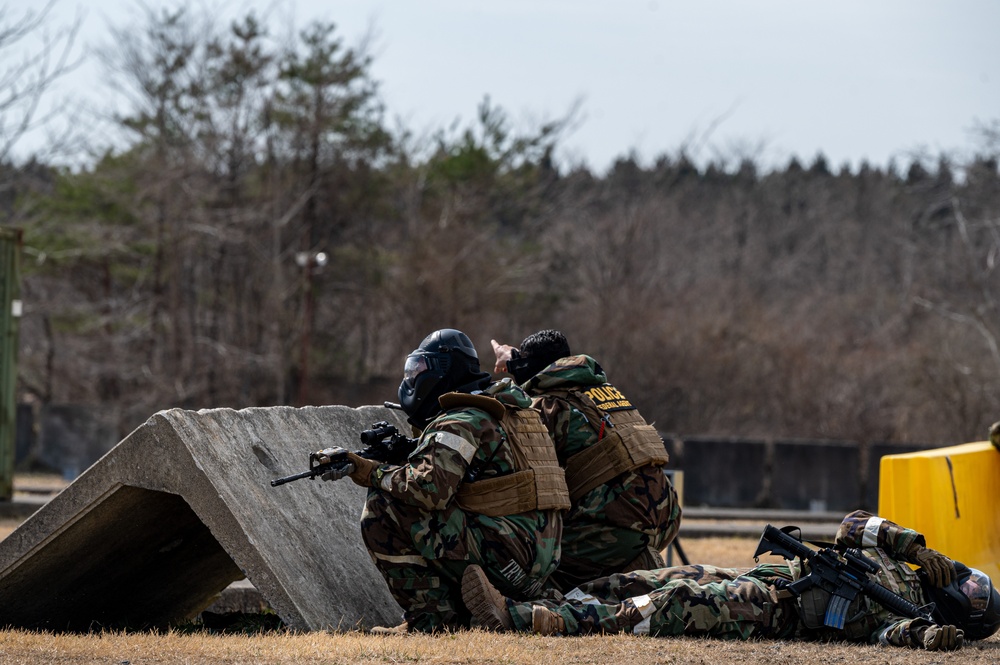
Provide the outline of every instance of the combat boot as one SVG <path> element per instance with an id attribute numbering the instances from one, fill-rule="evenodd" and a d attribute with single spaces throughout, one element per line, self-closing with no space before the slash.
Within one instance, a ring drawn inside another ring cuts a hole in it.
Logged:
<path id="1" fill-rule="evenodd" d="M 563 617 L 554 611 L 540 605 L 536 605 L 532 607 L 532 629 L 534 633 L 542 635 L 560 635 L 565 633 L 565 622 Z"/>
<path id="2" fill-rule="evenodd" d="M 408 622 L 405 621 L 395 627 L 378 626 L 371 628 L 370 632 L 373 634 L 384 635 L 403 634 L 407 634 L 409 630 Z"/>
<path id="3" fill-rule="evenodd" d="M 506 604 L 506 599 L 489 581 L 484 571 L 480 566 L 473 564 L 465 569 L 462 579 L 462 597 L 466 607 L 472 615 L 485 628 L 496 631 L 508 631 L 513 629 L 513 621 Z"/>

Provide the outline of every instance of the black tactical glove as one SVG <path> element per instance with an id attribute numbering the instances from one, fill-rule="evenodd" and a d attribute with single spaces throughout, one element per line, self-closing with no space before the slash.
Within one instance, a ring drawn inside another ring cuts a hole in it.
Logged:
<path id="1" fill-rule="evenodd" d="M 964 645 L 964 631 L 952 625 L 939 626 L 935 625 L 918 627 L 915 632 L 918 640 L 925 650 L 932 651 L 958 650 Z"/>
<path id="2" fill-rule="evenodd" d="M 324 481 L 336 481 L 348 476 L 356 470 L 352 463 L 346 463 L 334 467 L 320 475 L 320 478 Z"/>
<path id="3" fill-rule="evenodd" d="M 320 474 L 320 478 L 325 481 L 335 481 L 349 476 L 356 484 L 367 487 L 371 486 L 371 474 L 379 464 L 379 462 L 362 457 L 355 453 L 340 447 L 332 447 L 310 454 L 311 466 L 330 466 Z"/>
<path id="4" fill-rule="evenodd" d="M 325 481 L 338 480 L 348 475 L 353 469 L 350 463 L 347 450 L 341 447 L 330 447 L 310 454 L 310 467 L 320 472 L 320 478 Z"/>
<path id="5" fill-rule="evenodd" d="M 920 566 L 926 574 L 929 582 L 939 588 L 947 586 L 955 578 L 956 574 L 954 563 L 951 559 L 936 551 L 913 542 L 904 555 L 907 562 Z"/>

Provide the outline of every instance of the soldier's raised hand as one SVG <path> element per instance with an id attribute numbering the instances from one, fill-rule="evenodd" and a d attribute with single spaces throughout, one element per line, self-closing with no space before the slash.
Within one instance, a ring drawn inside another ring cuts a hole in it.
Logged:
<path id="1" fill-rule="evenodd" d="M 494 369 L 494 373 L 508 372 L 506 362 L 512 358 L 512 353 L 515 347 L 508 345 L 498 343 L 495 339 L 491 339 L 491 344 L 496 357 L 496 361 Z"/>

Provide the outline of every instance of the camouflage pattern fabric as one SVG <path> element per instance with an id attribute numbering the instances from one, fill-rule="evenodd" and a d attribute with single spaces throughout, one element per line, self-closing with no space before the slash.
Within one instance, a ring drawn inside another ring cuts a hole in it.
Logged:
<path id="1" fill-rule="evenodd" d="M 765 564 L 749 570 L 721 568 L 709 566 L 689 566 L 611 575 L 584 585 L 567 593 L 561 602 L 549 600 L 508 604 L 516 630 L 532 631 L 531 608 L 536 605 L 542 605 L 562 616 L 568 634 L 585 634 L 597 632 L 628 632 L 658 636 L 681 635 L 710 636 L 728 639 L 748 639 L 752 637 L 769 637 L 782 638 L 794 635 L 798 625 L 798 613 L 794 598 L 776 599 L 772 593 L 774 579 L 792 580 L 790 568 L 784 564 Z"/>
<path id="2" fill-rule="evenodd" d="M 558 562 L 562 526 L 559 511 L 535 511 L 495 518 L 464 511 L 457 506 L 454 498 L 470 467 L 480 469 L 480 479 L 495 477 L 516 471 L 510 449 L 497 421 L 482 410 L 464 407 L 441 413 L 423 432 L 414 451 L 404 466 L 383 465 L 375 468 L 361 521 L 363 540 L 396 601 L 402 606 L 409 629 L 428 632 L 444 628 L 468 627 L 470 618 L 461 599 L 461 577 L 465 567 L 474 562 L 483 567 L 493 584 L 510 598 L 525 599 L 539 596 Z M 492 385 L 485 393 L 515 407 L 525 408 L 531 405 L 528 396 L 509 380 Z"/>
<path id="3" fill-rule="evenodd" d="M 880 605 L 863 596 L 858 603 L 862 614 L 840 630 L 824 627 L 811 631 L 800 621 L 798 601 L 776 586 L 777 580 L 795 581 L 805 574 L 799 561 L 759 565 L 751 569 L 732 569 L 697 565 L 612 575 L 580 586 L 566 594 L 561 601 L 545 599 L 528 602 L 507 602 L 516 630 L 532 631 L 531 607 L 541 605 L 562 616 L 568 635 L 598 632 L 630 632 L 661 636 L 680 635 L 711 636 L 725 639 L 780 638 L 852 641 L 921 648 L 916 632 L 919 627 L 929 625 L 922 619 L 907 619 L 894 616 Z M 917 575 L 907 566 L 898 552 L 924 538 L 918 533 L 859 510 L 846 516 L 839 530 L 836 544 L 862 548 L 862 552 L 879 566 L 876 581 L 920 607 L 928 602 Z"/>
<path id="4" fill-rule="evenodd" d="M 634 569 L 639 565 L 646 567 L 663 565 L 661 551 L 675 539 L 680 525 L 681 509 L 676 492 L 660 467 L 646 466 L 617 477 L 582 496 L 563 517 L 562 559 L 553 579 L 554 586 L 566 590 L 602 576 Z M 561 359 L 548 366 L 524 384 L 525 390 L 534 397 L 534 405 L 541 411 L 543 420 L 553 436 L 560 464 L 565 466 L 567 459 L 597 442 L 599 429 L 590 423 L 585 415 L 564 399 L 547 393 L 554 390 L 585 389 L 606 384 L 608 379 L 593 357 L 578 355 Z"/>
<path id="5" fill-rule="evenodd" d="M 918 606 L 923 606 L 929 601 L 916 572 L 908 566 L 904 553 L 913 542 L 925 546 L 924 535 L 864 511 L 855 511 L 846 516 L 839 527 L 835 543 L 847 547 L 858 547 L 881 568 L 876 575 L 877 582 Z M 906 619 L 894 616 L 880 605 L 864 597 L 863 602 L 867 609 L 861 620 L 845 625 L 848 638 L 899 646 L 922 646 L 913 633 L 915 629 L 928 623 L 920 619 Z M 826 637 L 831 633 L 830 629 L 825 629 L 819 637 Z"/>
<path id="6" fill-rule="evenodd" d="M 894 523 L 864 511 L 855 511 L 846 516 L 839 527 L 835 542 L 846 547 L 877 547 L 894 556 L 901 558 L 914 543 L 926 546 L 924 536 L 916 531 L 902 527 Z"/>

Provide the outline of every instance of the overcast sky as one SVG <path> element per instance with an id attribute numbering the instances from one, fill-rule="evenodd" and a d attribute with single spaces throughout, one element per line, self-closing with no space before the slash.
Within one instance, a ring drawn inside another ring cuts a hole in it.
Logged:
<path id="1" fill-rule="evenodd" d="M 373 77 L 379 81 L 390 114 L 418 132 L 442 127 L 457 119 L 470 124 L 484 95 L 508 111 L 521 127 L 563 116 L 579 101 L 578 126 L 563 140 L 562 161 L 584 162 L 600 173 L 616 158 L 632 151 L 645 163 L 665 152 L 675 154 L 683 146 L 700 161 L 718 155 L 750 155 L 765 164 L 783 165 L 793 154 L 808 163 L 821 151 L 833 166 L 865 160 L 883 166 L 893 157 L 906 163 L 914 152 L 969 154 L 978 144 L 972 131 L 976 124 L 1000 120 L 1000 0 L 839 0 L 835 3 L 800 0 L 345 0 L 244 1 L 195 5 L 224 8 L 231 16 L 254 8 L 269 19 L 276 33 L 285 30 L 290 18 L 299 28 L 312 19 L 333 20 L 347 43 L 354 43 L 373 26 L 375 31 Z M 120 25 L 138 17 L 139 0 L 87 0 L 84 38 L 88 44 L 106 40 L 108 20 Z M 79 74 L 87 90 L 100 90 L 95 67 Z M 59 7 L 68 12 L 77 5 L 61 0 Z M 149 0 L 148 6 L 176 5 Z"/>

